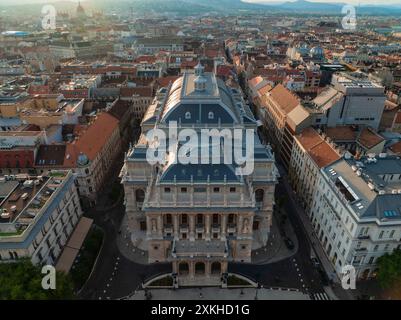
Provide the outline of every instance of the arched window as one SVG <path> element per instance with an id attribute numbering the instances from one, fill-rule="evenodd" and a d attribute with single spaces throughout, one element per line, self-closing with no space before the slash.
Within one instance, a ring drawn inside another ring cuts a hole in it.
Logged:
<path id="1" fill-rule="evenodd" d="M 137 189 L 135 193 L 137 203 L 138 202 L 143 202 L 145 197 L 145 193 L 144 190 L 140 189 Z"/>
<path id="2" fill-rule="evenodd" d="M 197 214 L 196 218 L 197 224 L 202 224 L 203 222 L 203 215 L 201 214 Z"/>
<path id="3" fill-rule="evenodd" d="M 187 262 L 182 262 L 180 263 L 179 264 L 179 275 L 185 275 L 189 273 L 189 266 Z"/>
<path id="4" fill-rule="evenodd" d="M 212 119 L 210 120 L 214 119 L 214 113 L 213 112 L 209 112 L 208 115 L 208 119 Z"/>
<path id="5" fill-rule="evenodd" d="M 190 112 L 186 112 L 185 115 L 185 119 L 189 120 L 190 118 L 191 120 L 191 113 Z"/>
<path id="6" fill-rule="evenodd" d="M 188 218 L 187 214 L 182 214 L 181 217 L 181 224 L 187 224 L 188 222 Z"/>
<path id="7" fill-rule="evenodd" d="M 195 274 L 200 275 L 205 273 L 205 264 L 202 262 L 197 262 L 195 265 Z"/>
<path id="8" fill-rule="evenodd" d="M 257 190 L 256 190 L 255 194 L 255 198 L 256 202 L 263 202 L 264 196 L 264 191 L 263 189 L 259 189 Z"/>
<path id="9" fill-rule="evenodd" d="M 211 273 L 214 274 L 221 274 L 221 266 L 220 262 L 213 262 L 211 266 Z"/>

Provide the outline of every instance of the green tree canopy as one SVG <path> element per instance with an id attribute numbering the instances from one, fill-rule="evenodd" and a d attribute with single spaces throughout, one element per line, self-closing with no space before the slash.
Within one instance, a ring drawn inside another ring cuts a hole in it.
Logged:
<path id="1" fill-rule="evenodd" d="M 401 279 L 401 250 L 397 249 L 391 254 L 386 253 L 386 254 L 378 258 L 377 262 L 379 270 L 378 271 L 378 280 L 381 286 L 385 288 L 389 288 L 395 283 L 399 283 Z"/>
<path id="2" fill-rule="evenodd" d="M 37 300 L 60 299 L 73 299 L 73 285 L 69 276 L 61 272 L 57 272 L 56 277 L 56 290 L 44 290 L 41 285 L 42 279 L 45 275 L 41 273 L 41 267 L 33 265 L 30 260 L 24 259 L 14 263 L 0 263 L 0 300 Z"/>

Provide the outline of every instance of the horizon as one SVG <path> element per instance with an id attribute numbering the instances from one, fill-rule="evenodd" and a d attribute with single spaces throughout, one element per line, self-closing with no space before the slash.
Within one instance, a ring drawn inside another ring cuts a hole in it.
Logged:
<path id="1" fill-rule="evenodd" d="M 371 0 L 320 0 L 302 0 L 303 1 L 319 3 L 328 3 L 336 4 L 345 3 L 355 5 L 368 5 L 381 6 L 401 5 L 401 0 L 389 0 L 383 3 L 383 1 Z M 2 0 L 2 5 L 10 5 L 43 4 L 48 3 L 67 2 L 78 3 L 79 1 L 84 4 L 90 0 L 27 0 Z M 300 0 L 240 0 L 247 3 L 266 4 L 276 4 L 288 2 L 296 2 Z M 121 0 L 108 0 L 111 1 L 123 1 Z M 153 0 L 141 0 L 148 2 Z M 123 0 L 128 1 L 130 0 Z"/>

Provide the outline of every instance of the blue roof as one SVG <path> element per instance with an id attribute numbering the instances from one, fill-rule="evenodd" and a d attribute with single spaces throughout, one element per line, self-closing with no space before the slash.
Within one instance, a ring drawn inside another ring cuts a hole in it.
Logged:
<path id="1" fill-rule="evenodd" d="M 214 103 L 210 104 L 205 103 L 203 104 L 199 104 L 181 103 L 168 113 L 164 120 L 166 122 L 175 121 L 188 124 L 197 123 L 218 123 L 222 123 L 231 124 L 235 122 L 234 118 L 230 114 L 224 107 L 219 104 Z M 185 114 L 190 113 L 190 117 L 188 120 Z"/>
<path id="2" fill-rule="evenodd" d="M 166 169 L 161 178 L 159 182 L 187 182 L 191 181 L 191 177 L 193 177 L 193 180 L 197 182 L 207 182 L 209 177 L 210 182 L 221 182 L 225 181 L 236 182 L 240 182 L 240 176 L 236 175 L 233 167 L 229 165 L 223 164 L 172 164 Z"/>

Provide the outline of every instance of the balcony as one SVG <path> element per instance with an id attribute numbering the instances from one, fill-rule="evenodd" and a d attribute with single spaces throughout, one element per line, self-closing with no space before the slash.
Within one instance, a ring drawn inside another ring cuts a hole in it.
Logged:
<path id="1" fill-rule="evenodd" d="M 227 227 L 227 232 L 230 233 L 235 233 L 236 231 L 237 225 L 233 223 L 229 223 Z"/>
<path id="2" fill-rule="evenodd" d="M 368 235 L 359 234 L 357 238 L 360 240 L 369 240 L 370 238 L 370 236 Z"/>
<path id="3" fill-rule="evenodd" d="M 202 233 L 204 230 L 204 225 L 203 223 L 200 223 L 196 224 L 196 232 L 198 233 Z"/>
<path id="4" fill-rule="evenodd" d="M 173 225 L 171 224 L 165 224 L 164 227 L 164 232 L 167 233 L 172 233 L 173 231 Z"/>
<path id="5" fill-rule="evenodd" d="M 218 224 L 214 223 L 213 225 L 212 223 L 212 232 L 216 233 L 220 232 L 220 224 Z"/>
<path id="6" fill-rule="evenodd" d="M 180 231 L 181 233 L 186 232 L 190 231 L 189 230 L 188 224 L 186 223 L 184 224 L 180 224 Z"/>
<path id="7" fill-rule="evenodd" d="M 228 241 L 215 240 L 207 241 L 203 240 L 199 240 L 194 242 L 187 240 L 180 240 L 178 241 L 174 240 L 172 245 L 171 258 L 175 259 L 180 258 L 193 258 L 195 257 L 210 258 L 216 257 L 221 258 L 228 258 L 230 254 Z"/>

